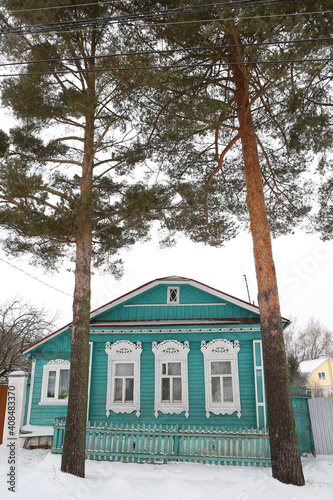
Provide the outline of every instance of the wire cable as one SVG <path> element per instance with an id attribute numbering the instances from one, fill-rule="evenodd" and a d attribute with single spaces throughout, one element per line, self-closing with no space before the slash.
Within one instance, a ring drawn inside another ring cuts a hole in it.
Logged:
<path id="1" fill-rule="evenodd" d="M 254 7 L 266 5 L 270 5 L 273 3 L 281 3 L 281 0 L 257 0 L 255 3 L 250 0 L 243 0 L 239 2 L 231 2 L 220 4 L 208 4 L 204 6 L 187 7 L 176 9 L 168 9 L 157 11 L 151 11 L 140 13 L 122 15 L 104 18 L 86 19 L 82 19 L 74 21 L 65 21 L 27 26 L 22 28 L 16 27 L 3 28 L 0 32 L 0 34 L 24 35 L 31 34 L 39 34 L 49 32 L 55 32 L 60 31 L 65 27 L 72 31 L 78 24 L 81 29 L 86 26 L 90 28 L 107 24 L 111 24 L 120 23 L 124 24 L 135 21 L 150 20 L 148 21 L 157 20 L 161 17 L 164 19 L 180 15 L 202 14 L 209 13 L 215 14 L 222 11 L 230 10 L 231 8 L 244 9 L 249 6 Z M 289 2 L 300 2 L 305 0 L 289 0 Z"/>
<path id="2" fill-rule="evenodd" d="M 203 52 L 206 51 L 214 51 L 218 49 L 233 48 L 255 47 L 266 46 L 275 46 L 311 42 L 332 41 L 333 37 L 321 37 L 323 38 L 300 39 L 289 41 L 265 42 L 256 43 L 228 44 L 200 47 L 193 47 L 177 49 L 164 49 L 144 51 L 130 52 L 93 56 L 93 59 L 111 59 L 119 57 L 126 57 L 148 55 L 159 55 L 181 53 L 185 53 L 195 51 Z M 0 63 L 0 67 L 7 67 L 27 65 L 57 63 L 73 63 L 79 61 L 91 60 L 92 56 L 79 56 L 81 57 L 69 58 L 45 59 L 29 61 L 25 61 L 6 63 Z"/>
<path id="3" fill-rule="evenodd" d="M 58 292 L 68 296 L 73 297 L 72 295 L 68 293 L 58 289 L 55 287 L 46 283 L 20 268 L 13 264 L 0 257 L 0 261 L 1 261 L 12 267 L 25 274 L 31 278 L 52 289 Z"/>
<path id="4" fill-rule="evenodd" d="M 133 71 L 148 70 L 185 69 L 200 67 L 211 67 L 213 66 L 228 67 L 232 65 L 252 65 L 275 64 L 305 63 L 314 62 L 327 62 L 333 60 L 333 57 L 325 57 L 321 58 L 295 59 L 260 61 L 246 61 L 222 63 L 219 61 L 215 63 L 178 64 L 169 66 L 165 65 L 135 66 L 122 67 L 104 68 L 85 69 L 79 70 L 62 70 L 46 72 L 37 72 L 4 74 L 0 75 L 0 78 L 10 77 L 31 76 L 56 75 L 75 74 L 81 74 L 120 71 Z"/>
<path id="5" fill-rule="evenodd" d="M 260 19 L 269 19 L 285 17 L 303 16 L 316 15 L 330 14 L 333 12 L 331 9 L 326 11 L 299 12 L 291 13 L 285 13 L 264 15 L 246 16 L 241 17 L 242 20 Z M 204 19 L 183 21 L 173 21 L 167 22 L 159 21 L 157 26 L 164 26 L 183 25 L 201 23 L 213 23 L 219 20 L 215 18 L 211 18 L 209 19 Z M 83 27 L 64 29 L 55 30 L 56 33 L 61 34 L 79 32 L 86 32 L 89 30 L 97 30 L 102 24 L 96 24 L 96 26 L 88 27 L 90 26 Z M 8 32 L 2 33 L 0 28 L 0 36 L 14 36 L 16 37 L 21 36 L 23 37 L 29 35 L 39 35 L 45 33 L 53 33 L 52 29 L 48 30 L 34 33 L 34 32 L 29 33 L 29 32 L 14 33 Z M 141 22 L 140 25 L 142 27 L 151 25 L 151 21 L 146 23 Z M 234 17 L 230 17 L 226 18 L 223 18 L 224 23 L 226 21 L 234 20 Z"/>

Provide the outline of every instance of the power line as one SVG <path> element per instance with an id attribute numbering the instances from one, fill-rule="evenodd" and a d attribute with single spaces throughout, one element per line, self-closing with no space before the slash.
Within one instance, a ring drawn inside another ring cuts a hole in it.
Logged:
<path id="1" fill-rule="evenodd" d="M 177 69 L 186 69 L 200 67 L 210 67 L 215 66 L 226 67 L 238 65 L 253 65 L 276 64 L 304 63 L 315 62 L 327 62 L 333 60 L 332 56 L 322 58 L 294 59 L 279 60 L 255 61 L 230 62 L 226 63 L 217 62 L 213 63 L 178 64 L 168 66 L 166 65 L 135 66 L 106 68 L 100 68 L 76 70 L 61 70 L 50 72 L 37 72 L 4 74 L 0 75 L 0 78 L 10 77 L 29 76 L 58 75 L 73 74 L 80 74 L 95 73 L 108 72 L 131 71 L 148 70 L 152 69 L 156 70 Z"/>
<path id="2" fill-rule="evenodd" d="M 201 52 L 206 51 L 214 51 L 218 49 L 269 46 L 275 46 L 292 44 L 323 41 L 332 41 L 332 37 L 321 37 L 323 38 L 300 39 L 289 41 L 264 42 L 256 43 L 228 44 L 209 46 L 183 48 L 179 49 L 152 50 L 146 51 L 129 52 L 94 56 L 93 59 L 110 59 L 120 57 L 126 57 L 159 54 L 157 55 L 180 53 L 184 53 L 193 51 L 197 51 Z M 87 60 L 91 60 L 92 56 L 81 56 L 79 57 L 35 60 L 31 61 L 25 61 L 6 63 L 0 64 L 0 67 L 7 67 L 38 64 L 45 63 L 55 63 L 74 62 Z"/>
<path id="3" fill-rule="evenodd" d="M 60 28 L 56 31 L 51 29 L 42 31 L 30 32 L 9 32 L 1 33 L 0 29 L 0 36 L 16 36 L 14 37 L 39 34 L 56 32 L 60 34 L 70 33 L 82 31 L 95 30 L 99 28 L 103 24 L 107 24 L 106 22 L 102 23 L 96 23 L 96 25 L 76 28 L 71 27 L 67 29 Z M 242 20 L 260 19 L 271 19 L 275 18 L 300 16 L 331 14 L 333 11 L 329 10 L 325 11 L 300 12 L 292 13 L 284 13 L 264 15 L 246 16 L 241 17 Z M 184 21 L 171 21 L 169 22 L 159 21 L 158 26 L 182 25 L 200 23 L 214 23 L 220 19 L 211 18 L 209 19 L 204 19 Z M 141 22 L 140 24 L 142 27 L 152 25 L 149 22 L 145 23 Z M 234 17 L 223 18 L 224 21 L 234 20 Z M 57 24 L 61 26 L 61 23 Z"/>
<path id="4" fill-rule="evenodd" d="M 116 23 L 125 24 L 136 21 L 157 20 L 161 17 L 164 19 L 180 15 L 184 15 L 203 14 L 208 13 L 215 14 L 222 11 L 227 11 L 231 9 L 244 9 L 249 6 L 254 7 L 270 5 L 273 3 L 285 3 L 285 0 L 258 0 L 254 2 L 250 0 L 243 0 L 238 2 L 231 2 L 220 4 L 206 4 L 204 7 L 200 6 L 192 6 L 174 9 L 167 9 L 156 11 L 149 11 L 141 13 L 129 14 L 103 18 L 83 19 L 72 21 L 65 21 L 41 24 L 34 25 L 23 27 L 11 27 L 2 29 L 2 34 L 21 35 L 36 34 L 40 34 L 48 32 L 56 32 L 61 31 L 65 27 L 72 31 L 77 26 L 90 28 L 107 24 L 114 24 Z M 293 2 L 300 2 L 305 0 L 289 0 L 288 3 Z"/>
<path id="5" fill-rule="evenodd" d="M 235 1 L 226 2 L 218 4 L 216 3 L 206 4 L 205 7 L 206 8 L 210 7 L 215 8 L 217 5 L 224 6 L 224 10 L 229 10 L 235 8 L 244 8 L 256 6 L 256 4 L 261 5 L 259 6 L 275 3 L 286 3 L 299 2 L 306 3 L 306 0 L 233 0 Z M 99 2 L 88 2 L 90 3 L 73 4 L 75 5 L 66 4 L 55 6 L 40 7 L 25 9 L 13 9 L 9 11 L 16 14 L 22 13 L 26 13 L 38 11 L 51 11 L 63 9 L 75 9 L 79 7 L 86 7 L 91 6 L 100 5 Z M 162 9 L 158 11 L 147 11 L 141 14 L 154 13 L 164 13 L 165 11 L 170 12 L 183 12 L 194 8 L 195 7 L 203 7 L 201 6 L 195 6 L 191 5 L 187 7 L 176 8 L 172 9 Z M 103 4 L 113 4 L 113 2 L 109 1 L 103 1 Z"/>
<path id="6" fill-rule="evenodd" d="M 72 297 L 72 295 L 60 290 L 53 286 L 46 283 L 32 275 L 22 269 L 11 263 L 7 261 L 0 257 L 0 260 L 10 266 L 16 269 L 25 274 L 31 278 L 52 289 L 58 292 L 66 295 Z"/>

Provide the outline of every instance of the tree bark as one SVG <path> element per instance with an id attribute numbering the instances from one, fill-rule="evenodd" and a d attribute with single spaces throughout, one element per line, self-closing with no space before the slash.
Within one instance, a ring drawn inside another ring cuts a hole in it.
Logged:
<path id="1" fill-rule="evenodd" d="M 254 127 L 247 90 L 246 69 L 236 65 L 233 68 L 234 81 L 236 88 L 237 111 L 243 156 L 245 177 L 247 192 L 247 205 L 249 213 L 257 281 L 264 361 L 268 422 L 270 439 L 272 470 L 273 477 L 285 483 L 291 483 L 295 485 L 305 485 L 304 480 L 289 386 L 288 371 L 284 343 L 276 274 L 273 258 L 269 225 L 266 210 L 260 164 Z"/>
<path id="2" fill-rule="evenodd" d="M 88 388 L 89 356 L 90 299 L 91 230 L 86 227 L 82 227 L 82 237 L 77 239 L 76 256 L 76 262 L 75 285 L 73 305 L 73 320 L 71 336 L 71 362 L 69 396 L 64 443 L 61 467 L 62 471 L 81 477 L 85 477 L 85 447 L 86 435 Z"/>
<path id="3" fill-rule="evenodd" d="M 79 477 L 85 477 L 85 450 L 88 400 L 89 360 L 90 313 L 91 295 L 91 270 L 92 236 L 93 190 L 94 140 L 95 83 L 94 75 L 87 79 L 88 83 L 87 100 L 87 110 L 84 143 L 84 154 L 82 168 L 80 204 L 78 214 L 76 241 L 76 256 L 75 285 L 73 305 L 73 319 L 71 337 L 71 361 L 69 397 L 61 469 L 64 472 L 70 473 Z"/>

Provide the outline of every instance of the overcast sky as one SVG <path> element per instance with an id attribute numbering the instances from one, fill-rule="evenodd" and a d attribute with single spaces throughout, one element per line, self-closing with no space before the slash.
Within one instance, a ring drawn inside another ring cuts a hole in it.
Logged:
<path id="1" fill-rule="evenodd" d="M 175 275 L 193 279 L 244 300 L 249 300 L 244 278 L 246 274 L 251 301 L 257 303 L 257 288 L 253 260 L 251 236 L 244 233 L 235 239 L 226 243 L 225 247 L 218 249 L 196 244 L 182 238 L 174 248 L 160 250 L 156 239 L 145 244 L 138 244 L 121 255 L 125 264 L 123 277 L 119 282 L 111 276 L 95 274 L 92 279 L 92 310 L 154 279 Z M 273 250 L 278 279 L 282 316 L 289 318 L 297 318 L 297 325 L 302 326 L 312 317 L 319 320 L 333 332 L 333 293 L 332 289 L 333 267 L 333 242 L 322 242 L 318 236 L 299 233 L 273 240 Z M 1 275 L 0 302 L 19 296 L 24 301 L 30 302 L 39 307 L 45 306 L 50 312 L 59 311 L 58 328 L 71 321 L 74 280 L 73 274 L 65 270 L 66 266 L 54 275 L 45 274 L 43 270 L 28 265 L 26 261 L 11 258 L 0 252 L 0 269 Z"/>

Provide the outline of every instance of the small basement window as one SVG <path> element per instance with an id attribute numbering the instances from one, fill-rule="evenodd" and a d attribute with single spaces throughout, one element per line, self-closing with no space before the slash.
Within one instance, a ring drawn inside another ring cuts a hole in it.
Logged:
<path id="1" fill-rule="evenodd" d="M 170 304 L 179 304 L 179 287 L 168 287 L 167 292 L 167 303 Z"/>

